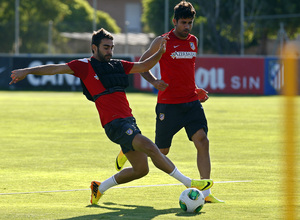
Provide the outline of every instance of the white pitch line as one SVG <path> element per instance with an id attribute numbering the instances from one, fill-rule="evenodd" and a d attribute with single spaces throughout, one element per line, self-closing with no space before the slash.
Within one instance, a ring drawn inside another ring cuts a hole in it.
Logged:
<path id="1" fill-rule="evenodd" d="M 74 189 L 72 190 L 62 190 L 46 191 L 42 191 L 28 192 L 24 192 L 6 193 L 0 193 L 0 195 L 8 195 L 25 194 L 32 194 L 49 193 L 66 192 L 82 191 L 86 191 L 91 189 Z M 139 188 L 150 187 L 167 186 L 172 186 L 183 185 L 181 184 L 159 184 L 157 185 L 149 185 L 131 186 L 127 186 L 113 187 L 110 189 L 131 188 Z M 237 183 L 250 182 L 254 182 L 251 180 L 239 180 L 235 181 L 223 181 L 213 182 L 216 183 Z"/>

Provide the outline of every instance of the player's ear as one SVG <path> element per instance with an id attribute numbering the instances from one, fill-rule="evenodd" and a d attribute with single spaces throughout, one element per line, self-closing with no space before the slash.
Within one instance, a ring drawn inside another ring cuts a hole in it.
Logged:
<path id="1" fill-rule="evenodd" d="M 175 27 L 177 25 L 177 21 L 174 17 L 172 20 L 172 21 Z"/>
<path id="2" fill-rule="evenodd" d="M 97 46 L 94 44 L 91 45 L 92 48 L 91 48 L 94 55 L 95 51 L 97 51 Z"/>

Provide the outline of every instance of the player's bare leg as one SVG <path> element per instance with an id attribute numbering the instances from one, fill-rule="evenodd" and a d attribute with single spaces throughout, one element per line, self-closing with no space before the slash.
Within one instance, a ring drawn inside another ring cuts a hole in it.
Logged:
<path id="1" fill-rule="evenodd" d="M 134 149 L 140 151 L 145 152 L 151 159 L 154 165 L 158 168 L 176 179 L 182 183 L 187 187 L 193 187 L 197 188 L 202 191 L 203 190 L 208 189 L 213 186 L 213 181 L 209 179 L 197 180 L 192 180 L 189 178 L 183 175 L 175 166 L 165 155 L 161 153 L 157 146 L 150 140 L 142 135 L 136 135 L 136 138 L 134 138 L 133 143 Z"/>
<path id="2" fill-rule="evenodd" d="M 161 153 L 156 145 L 149 139 L 141 134 L 137 134 L 134 139 L 132 143 L 135 151 L 130 151 L 126 153 L 128 159 L 132 166 L 133 167 L 124 169 L 114 176 L 115 179 L 118 184 L 125 183 L 135 179 L 140 178 L 146 175 L 149 170 L 147 160 L 147 156 L 149 156 L 156 167 L 168 174 L 172 176 L 176 179 L 181 182 L 188 187 L 195 187 L 200 190 L 204 190 L 205 188 L 209 188 L 213 185 L 213 181 L 208 179 L 206 180 L 193 180 L 183 175 L 167 157 Z"/>
<path id="3" fill-rule="evenodd" d="M 210 177 L 211 169 L 211 165 L 209 151 L 209 141 L 207 138 L 206 134 L 203 129 L 199 129 L 192 137 L 192 140 L 197 150 L 197 165 L 200 175 L 201 179 L 209 179 Z"/>
<path id="4" fill-rule="evenodd" d="M 175 166 L 167 157 L 160 152 L 158 148 L 151 140 L 144 136 L 140 134 L 137 134 L 133 141 L 133 146 L 136 151 L 140 151 L 146 153 L 151 159 L 153 163 L 156 167 L 169 174 L 170 173 L 174 170 Z"/>
<path id="5" fill-rule="evenodd" d="M 209 141 L 206 134 L 203 129 L 199 129 L 192 137 L 192 140 L 197 150 L 197 164 L 201 180 L 202 179 L 209 179 L 210 177 L 211 170 L 211 166 L 209 150 Z M 223 203 L 224 201 L 218 199 L 212 195 L 210 189 L 203 191 L 203 194 L 205 198 L 205 201 L 209 203 Z"/>
<path id="6" fill-rule="evenodd" d="M 126 157 L 127 157 L 132 167 L 128 167 L 123 169 L 118 173 L 114 176 L 118 184 L 121 184 L 129 182 L 140 178 L 148 174 L 149 170 L 148 163 L 147 155 L 145 153 L 137 151 L 130 151 L 126 153 Z"/>
<path id="7" fill-rule="evenodd" d="M 175 166 L 168 158 L 161 154 L 159 150 L 153 142 L 141 134 L 137 134 L 133 140 L 133 146 L 136 151 L 130 151 L 125 154 L 130 163 L 131 163 L 132 167 L 125 168 L 115 175 L 115 179 L 118 184 L 126 183 L 133 180 L 138 179 L 146 175 L 149 171 L 147 156 L 149 156 L 153 162 L 154 165 L 163 171 L 169 174 L 175 169 Z"/>

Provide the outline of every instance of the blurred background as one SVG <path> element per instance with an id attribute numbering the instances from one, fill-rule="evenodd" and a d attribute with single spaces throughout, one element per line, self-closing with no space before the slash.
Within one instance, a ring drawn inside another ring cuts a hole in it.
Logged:
<path id="1" fill-rule="evenodd" d="M 77 90 L 78 82 L 68 75 L 60 79 L 45 78 L 44 80 L 37 77 L 28 82 L 21 82 L 18 87 L 14 86 L 8 87 L 7 82 L 11 69 L 51 63 L 67 62 L 72 59 L 91 56 L 90 43 L 92 31 L 104 28 L 113 33 L 115 46 L 114 57 L 130 60 L 137 60 L 146 49 L 155 37 L 168 31 L 172 28 L 173 8 L 181 0 L 0 0 L 0 89 L 7 89 L 11 90 L 26 89 L 33 86 L 37 89 Z M 298 0 L 212 0 L 208 1 L 190 0 L 197 12 L 192 33 L 199 38 L 198 53 L 196 64 L 196 82 L 198 86 L 208 89 L 211 93 L 271 95 L 277 94 L 283 85 L 280 58 L 283 47 L 287 42 L 291 42 L 300 47 L 300 4 Z M 152 91 L 152 86 L 136 75 L 132 81 L 131 86 L 136 89 L 146 91 Z M 154 74 L 159 76 L 159 69 L 157 65 L 153 70 Z"/>

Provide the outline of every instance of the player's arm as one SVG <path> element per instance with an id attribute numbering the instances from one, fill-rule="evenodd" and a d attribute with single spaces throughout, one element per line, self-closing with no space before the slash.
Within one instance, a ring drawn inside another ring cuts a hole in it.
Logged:
<path id="1" fill-rule="evenodd" d="M 131 73 L 138 73 L 147 71 L 151 69 L 159 60 L 166 49 L 166 42 L 167 36 L 164 36 L 160 42 L 159 46 L 155 52 L 150 56 L 142 61 L 136 62 L 134 64 L 130 72 Z"/>
<path id="2" fill-rule="evenodd" d="M 142 77 L 150 83 L 157 89 L 161 91 L 164 91 L 168 85 L 167 83 L 166 83 L 162 80 L 158 79 L 152 74 L 150 70 L 147 71 L 142 73 L 141 72 Z M 140 61 L 142 61 L 146 59 L 152 55 L 158 48 L 163 38 L 162 36 L 159 36 L 155 38 L 148 49 L 149 50 L 146 50 L 144 54 L 141 56 Z"/>
<path id="3" fill-rule="evenodd" d="M 198 98 L 200 102 L 204 102 L 209 98 L 208 93 L 205 89 L 199 88 L 196 86 L 196 92 L 198 96 Z M 195 36 L 196 40 L 197 46 L 198 44 L 198 38 L 196 37 Z"/>
<path id="4" fill-rule="evenodd" d="M 13 70 L 11 76 L 12 79 L 10 83 L 9 82 L 10 85 L 14 83 L 16 83 L 24 79 L 28 74 L 41 75 L 46 75 L 65 74 L 74 74 L 74 73 L 67 64 L 49 64 L 47 65 L 43 65 L 29 68 L 19 69 Z"/>

